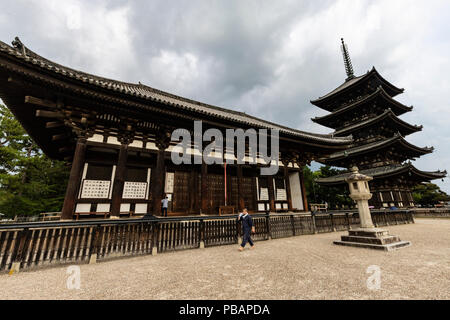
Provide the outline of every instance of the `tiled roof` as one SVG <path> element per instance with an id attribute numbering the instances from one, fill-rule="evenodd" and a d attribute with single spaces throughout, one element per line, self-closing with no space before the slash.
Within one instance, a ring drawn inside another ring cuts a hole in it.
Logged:
<path id="1" fill-rule="evenodd" d="M 399 93 L 404 91 L 404 89 L 397 88 L 386 80 L 376 71 L 375 67 L 372 68 L 372 69 L 365 74 L 357 77 L 355 77 L 345 82 L 339 86 L 335 89 L 325 95 L 318 98 L 310 101 L 313 104 L 320 104 L 322 101 L 332 97 L 348 88 L 349 88 L 355 85 L 361 81 L 368 78 L 372 75 L 376 74 L 376 76 L 380 79 L 388 86 Z"/>
<path id="2" fill-rule="evenodd" d="M 360 130 L 368 125 L 372 124 L 384 119 L 389 118 L 400 126 L 400 128 L 406 128 L 410 132 L 420 131 L 424 127 L 422 126 L 412 125 L 402 120 L 395 115 L 390 108 L 381 114 L 375 117 L 354 124 L 343 128 L 334 132 L 335 135 L 347 134 L 348 132 L 352 132 L 356 130 Z"/>
<path id="3" fill-rule="evenodd" d="M 360 171 L 360 173 L 373 177 L 374 179 L 388 176 L 392 176 L 401 173 L 405 171 L 409 171 L 414 174 L 425 178 L 428 180 L 438 179 L 443 178 L 447 175 L 447 171 L 433 171 L 435 172 L 422 171 L 416 168 L 410 163 L 406 163 L 404 164 L 397 164 L 380 167 L 372 168 Z M 340 184 L 344 183 L 346 178 L 352 174 L 352 172 L 345 173 L 325 178 L 320 178 L 316 179 L 317 183 L 326 185 L 329 184 Z"/>
<path id="4" fill-rule="evenodd" d="M 335 118 L 339 115 L 348 111 L 350 111 L 359 105 L 363 104 L 363 103 L 380 96 L 384 98 L 391 103 L 391 105 L 396 107 L 400 110 L 399 114 L 411 111 L 414 107 L 409 107 L 397 101 L 392 98 L 386 93 L 382 87 L 379 87 L 376 91 L 362 99 L 343 107 L 336 110 L 324 116 L 312 118 L 312 121 L 322 124 L 331 119 Z"/>
<path id="5" fill-rule="evenodd" d="M 0 54 L 16 58 L 41 69 L 72 80 L 76 80 L 85 84 L 142 99 L 149 101 L 154 101 L 162 103 L 178 108 L 181 112 L 185 110 L 191 111 L 220 119 L 224 119 L 260 128 L 277 129 L 282 133 L 299 137 L 305 140 L 327 143 L 331 145 L 347 145 L 352 141 L 351 137 L 334 137 L 330 134 L 318 134 L 310 133 L 280 125 L 254 117 L 245 113 L 231 110 L 203 103 L 175 95 L 140 84 L 128 83 L 109 79 L 90 74 L 66 67 L 46 59 L 26 48 L 19 40 L 18 45 L 12 47 L 0 41 Z"/>
<path id="6" fill-rule="evenodd" d="M 319 99 L 311 100 L 311 102 L 313 104 L 333 95 L 349 87 L 358 82 L 368 74 L 370 73 L 368 71 L 366 74 L 361 76 L 355 77 L 345 82 L 339 86 L 335 89 L 325 95 L 318 98 Z"/>
<path id="7" fill-rule="evenodd" d="M 403 146 L 409 149 L 417 151 L 419 153 L 424 154 L 432 152 L 435 149 L 432 147 L 426 147 L 422 148 L 411 144 L 404 139 L 401 135 L 395 134 L 392 138 L 386 139 L 378 141 L 347 149 L 343 151 L 339 151 L 334 153 L 328 157 L 324 159 L 325 162 L 341 158 L 347 157 L 352 155 L 357 154 L 363 153 L 367 151 L 377 150 L 385 147 L 390 145 L 394 143 L 398 143 Z"/>

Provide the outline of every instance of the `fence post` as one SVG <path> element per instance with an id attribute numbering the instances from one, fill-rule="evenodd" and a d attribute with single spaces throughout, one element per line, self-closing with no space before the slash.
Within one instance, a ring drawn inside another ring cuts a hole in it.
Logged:
<path id="1" fill-rule="evenodd" d="M 412 210 L 408 210 L 407 213 L 409 222 L 411 223 L 415 223 L 414 218 L 413 212 Z"/>
<path id="2" fill-rule="evenodd" d="M 292 213 L 291 217 L 291 221 L 293 233 L 293 236 L 296 236 L 295 223 L 294 219 L 294 215 Z"/>
<path id="3" fill-rule="evenodd" d="M 330 215 L 331 222 L 331 226 L 332 232 L 335 232 L 336 230 L 334 223 L 334 218 L 332 213 L 328 214 Z"/>
<path id="4" fill-rule="evenodd" d="M 351 230 L 351 226 L 348 212 L 346 212 L 345 215 L 347 224 L 348 230 Z"/>
<path id="5" fill-rule="evenodd" d="M 23 230 L 18 233 L 15 243 L 11 259 L 12 263 L 9 273 L 9 274 L 13 274 L 15 272 L 19 272 L 20 270 L 20 266 L 23 259 L 24 252 L 26 252 L 26 246 L 28 238 L 30 234 L 30 232 L 28 228 L 24 228 Z"/>
<path id="6" fill-rule="evenodd" d="M 159 230 L 159 224 L 156 220 L 153 224 L 153 231 L 152 238 L 153 236 L 152 244 L 152 248 L 151 253 L 153 256 L 157 255 L 158 249 Z"/>
<path id="7" fill-rule="evenodd" d="M 237 218 L 236 220 L 236 243 L 238 244 L 242 243 L 241 230 L 241 224 L 239 220 Z"/>
<path id="8" fill-rule="evenodd" d="M 313 213 L 311 213 L 311 215 L 313 230 L 314 234 L 317 234 L 318 233 L 317 229 L 316 224 L 315 214 Z"/>
<path id="9" fill-rule="evenodd" d="M 398 225 L 397 213 L 394 211 L 392 213 L 395 223 L 395 225 Z"/>
<path id="10" fill-rule="evenodd" d="M 200 222 L 199 234 L 200 244 L 200 249 L 204 249 L 205 247 L 205 224 L 203 219 L 201 219 Z"/>
<path id="11" fill-rule="evenodd" d="M 385 209 L 383 212 L 384 222 L 385 220 L 385 226 L 389 226 L 389 224 L 386 211 Z"/>
<path id="12" fill-rule="evenodd" d="M 268 240 L 271 240 L 272 238 L 271 234 L 270 217 L 270 211 L 266 211 L 266 216 L 267 232 Z"/>
<path id="13" fill-rule="evenodd" d="M 98 256 L 99 249 L 101 238 L 101 227 L 102 226 L 98 225 L 94 228 L 93 232 L 93 236 L 91 242 L 91 247 L 89 251 L 90 253 L 89 260 L 89 264 L 91 264 L 96 263 Z"/>

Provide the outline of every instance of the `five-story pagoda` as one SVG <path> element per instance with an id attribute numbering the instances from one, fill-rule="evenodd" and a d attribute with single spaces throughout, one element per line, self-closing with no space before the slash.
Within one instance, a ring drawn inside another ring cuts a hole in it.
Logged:
<path id="1" fill-rule="evenodd" d="M 332 166 L 350 168 L 356 165 L 363 174 L 374 177 L 371 187 L 373 194 L 370 204 L 377 208 L 396 206 L 401 207 L 414 206 L 411 190 L 417 184 L 446 176 L 446 171 L 424 172 L 414 167 L 410 161 L 433 151 L 433 147 L 418 147 L 406 141 L 404 137 L 408 135 L 421 130 L 422 126 L 412 125 L 400 119 L 399 116 L 414 109 L 393 99 L 397 95 L 405 91 L 388 82 L 373 68 L 364 75 L 355 77 L 347 48 L 342 38 L 342 49 L 347 77 L 344 83 L 334 90 L 324 96 L 310 102 L 331 113 L 324 116 L 313 118 L 314 122 L 325 126 L 334 129 L 334 136 L 338 137 L 352 135 L 354 140 L 347 150 L 336 152 L 328 157 L 318 160 L 322 163 Z M 343 184 L 351 172 L 316 180 L 320 184 L 329 186 Z"/>

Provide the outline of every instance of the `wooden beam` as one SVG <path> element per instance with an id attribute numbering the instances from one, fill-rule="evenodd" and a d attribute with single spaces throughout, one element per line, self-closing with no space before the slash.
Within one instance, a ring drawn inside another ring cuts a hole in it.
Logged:
<path id="1" fill-rule="evenodd" d="M 59 121 L 53 121 L 51 122 L 47 122 L 46 124 L 46 128 L 49 129 L 63 127 L 64 125 L 64 123 Z"/>
<path id="2" fill-rule="evenodd" d="M 56 103 L 51 101 L 38 98 L 30 96 L 25 96 L 25 103 L 52 108 L 56 108 L 57 106 L 57 104 Z"/>
<path id="3" fill-rule="evenodd" d="M 52 141 L 56 141 L 63 140 L 67 138 L 69 138 L 69 136 L 68 135 L 64 133 L 65 134 L 61 134 L 53 135 L 52 137 Z"/>
<path id="4" fill-rule="evenodd" d="M 63 148 L 59 148 L 58 151 L 60 153 L 69 153 L 69 152 L 71 153 L 75 150 L 71 147 L 61 147 Z"/>
<path id="5" fill-rule="evenodd" d="M 40 110 L 36 110 L 36 117 L 51 118 L 64 118 L 64 117 L 61 113 L 52 111 Z"/>

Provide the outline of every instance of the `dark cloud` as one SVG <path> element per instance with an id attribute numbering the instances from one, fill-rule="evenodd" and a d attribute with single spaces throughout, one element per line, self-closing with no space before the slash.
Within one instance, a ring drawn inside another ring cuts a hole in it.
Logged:
<path id="1" fill-rule="evenodd" d="M 309 118 L 327 113 L 309 104 L 309 100 L 325 94 L 344 81 L 345 75 L 339 46 L 341 35 L 346 38 L 356 73 L 362 74 L 374 66 L 388 79 L 407 91 L 398 99 L 407 104 L 415 104 L 415 111 L 402 117 L 409 122 L 425 125 L 423 132 L 409 136 L 408 140 L 421 146 L 433 144 L 436 148 L 435 153 L 419 159 L 417 165 L 425 170 L 450 169 L 450 153 L 448 149 L 450 130 L 447 122 L 450 114 L 448 94 L 450 85 L 449 72 L 450 37 L 447 32 L 450 19 L 450 3 L 439 1 L 345 1 L 131 1 L 24 1 L 3 2 L 0 12 L 0 40 L 9 42 L 18 34 L 27 46 L 46 57 L 66 65 L 88 72 L 130 82 L 140 81 L 156 88 L 209 103 L 239 110 L 292 127 L 315 132 L 330 132 L 327 128 L 312 123 Z M 450 192 L 448 180 L 440 185 Z"/>

